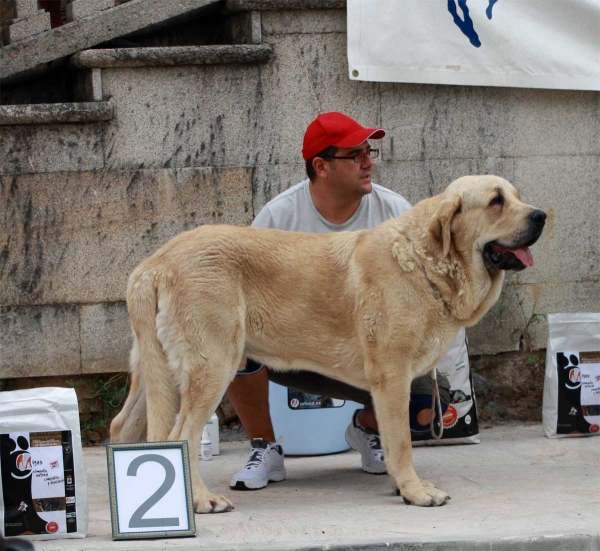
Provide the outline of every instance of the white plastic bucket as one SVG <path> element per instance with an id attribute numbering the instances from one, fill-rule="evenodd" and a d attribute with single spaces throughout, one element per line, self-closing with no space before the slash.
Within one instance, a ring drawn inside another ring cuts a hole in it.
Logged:
<path id="1" fill-rule="evenodd" d="M 352 419 L 353 412 L 357 409 L 363 409 L 362 405 L 349 401 L 337 400 L 329 398 L 311 400 L 312 395 L 301 395 L 308 399 L 304 400 L 294 391 L 288 391 L 288 388 L 269 381 L 269 402 L 271 417 L 276 438 L 280 441 L 286 455 L 321 455 L 342 452 L 348 450 L 349 446 L 345 439 L 345 431 Z M 327 405 L 334 407 L 320 407 L 320 404 Z"/>

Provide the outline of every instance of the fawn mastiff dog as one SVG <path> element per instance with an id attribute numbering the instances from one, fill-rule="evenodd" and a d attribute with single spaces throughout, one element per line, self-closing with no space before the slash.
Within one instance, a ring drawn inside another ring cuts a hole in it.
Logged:
<path id="1" fill-rule="evenodd" d="M 310 370 L 372 392 L 386 463 L 394 488 L 408 504 L 438 507 L 450 498 L 432 484 L 420 480 L 414 470 L 408 416 L 411 379 L 426 373 L 445 354 L 461 326 L 472 326 L 488 311 L 500 295 L 505 270 L 520 270 L 534 264 L 529 248 L 541 235 L 547 214 L 522 202 L 516 188 L 497 176 L 465 176 L 455 181 L 441 194 L 425 200 L 400 216 L 370 230 L 322 235 L 229 226 L 203 226 L 175 237 L 134 270 L 128 282 L 127 303 L 135 338 L 131 356 L 132 385 L 125 405 L 110 427 L 112 442 L 138 441 L 146 425 L 148 441 L 188 440 L 191 450 L 198 450 L 202 428 L 217 406 L 240 365 L 249 357 L 277 370 Z M 195 510 L 199 513 L 220 512 L 232 509 L 229 499 L 209 492 L 200 475 L 198 462 L 192 452 L 192 480 Z"/>

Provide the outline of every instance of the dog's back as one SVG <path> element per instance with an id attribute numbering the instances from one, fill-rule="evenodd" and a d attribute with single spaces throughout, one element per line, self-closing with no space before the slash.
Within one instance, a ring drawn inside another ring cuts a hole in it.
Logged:
<path id="1" fill-rule="evenodd" d="M 228 226 L 204 226 L 175 237 L 134 270 L 128 281 L 127 305 L 134 336 L 131 358 L 132 384 L 139 386 L 137 402 L 128 404 L 114 422 L 115 433 L 121 432 L 126 416 L 143 411 L 144 389 L 152 395 L 150 399 L 162 413 L 148 417 L 148 435 L 156 439 L 166 439 L 173 428 L 173 420 L 180 407 L 179 388 L 190 384 L 186 379 L 189 363 L 211 358 L 231 379 L 245 355 L 279 366 L 291 367 L 299 362 L 307 366 L 335 366 L 339 363 L 356 364 L 358 373 L 363 361 L 357 352 L 353 319 L 339 319 L 339 311 L 354 312 L 356 293 L 353 289 L 359 280 L 352 258 L 365 232 L 344 232 L 332 235 L 320 235 Z M 330 351 L 331 335 L 338 335 L 336 354 Z M 127 440 L 138 438 L 141 428 L 136 426 Z M 321 335 L 324 342 L 315 342 L 315 335 Z M 305 346 L 308 339 L 314 346 Z"/>

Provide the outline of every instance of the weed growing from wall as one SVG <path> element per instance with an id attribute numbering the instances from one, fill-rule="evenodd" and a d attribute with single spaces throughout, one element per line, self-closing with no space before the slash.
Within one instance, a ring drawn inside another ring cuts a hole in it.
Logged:
<path id="1" fill-rule="evenodd" d="M 115 374 L 87 377 L 80 379 L 70 379 L 65 382 L 77 391 L 80 409 L 80 419 L 82 438 L 85 443 L 97 444 L 107 440 L 110 424 L 112 420 L 120 410 L 127 396 L 129 389 L 129 373 L 119 373 Z"/>
<path id="2" fill-rule="evenodd" d="M 504 321 L 505 315 L 509 320 L 509 336 L 511 344 L 519 343 L 519 350 L 530 351 L 535 350 L 536 346 L 533 335 L 533 327 L 547 320 L 547 315 L 536 312 L 536 308 L 537 304 L 534 302 L 530 313 L 526 312 L 525 307 L 525 299 L 519 292 L 520 283 L 518 278 L 518 274 L 510 273 L 506 277 L 505 284 L 499 300 L 496 319 L 500 327 L 505 327 Z"/>

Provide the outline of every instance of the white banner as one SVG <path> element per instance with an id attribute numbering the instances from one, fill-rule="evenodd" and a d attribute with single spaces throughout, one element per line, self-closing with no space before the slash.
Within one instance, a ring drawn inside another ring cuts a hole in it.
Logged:
<path id="1" fill-rule="evenodd" d="M 349 72 L 351 80 L 540 88 L 600 90 L 600 0 L 348 0 L 348 46 Z"/>

